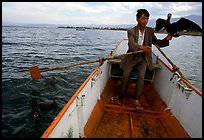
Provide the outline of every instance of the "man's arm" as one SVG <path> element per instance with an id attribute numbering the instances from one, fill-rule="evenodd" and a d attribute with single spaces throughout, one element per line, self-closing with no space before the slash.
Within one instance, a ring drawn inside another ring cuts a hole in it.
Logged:
<path id="1" fill-rule="evenodd" d="M 160 47 L 170 46 L 169 45 L 169 39 L 168 41 L 166 36 L 163 40 L 162 38 L 162 40 L 158 39 L 157 38 L 154 33 L 153 40 L 153 44 L 155 45 L 156 44 Z"/>
<path id="2" fill-rule="evenodd" d="M 172 36 L 169 34 L 167 35 L 165 39 L 167 40 L 171 40 L 176 34 L 176 33 Z"/>
<path id="3" fill-rule="evenodd" d="M 143 50 L 143 53 L 150 53 L 151 51 L 151 47 L 149 46 L 145 46 L 139 45 L 139 44 L 135 42 L 135 36 L 133 35 L 131 30 L 128 30 L 128 42 L 129 50 L 133 52 L 140 50 Z"/>
<path id="4" fill-rule="evenodd" d="M 129 50 L 133 52 L 138 51 L 139 47 L 141 47 L 141 45 L 139 45 L 139 44 L 135 42 L 135 37 L 131 32 L 130 30 L 127 31 L 128 35 L 128 42 Z"/>

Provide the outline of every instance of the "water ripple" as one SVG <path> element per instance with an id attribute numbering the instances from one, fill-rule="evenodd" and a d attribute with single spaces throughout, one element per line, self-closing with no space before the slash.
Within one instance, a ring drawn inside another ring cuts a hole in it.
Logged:
<path id="1" fill-rule="evenodd" d="M 80 32 L 73 29 L 47 28 L 10 27 L 2 27 L 2 129 L 3 137 L 19 138 L 28 137 L 40 137 L 45 130 L 66 103 L 83 82 L 94 69 L 97 64 L 95 63 L 74 67 L 67 69 L 46 72 L 42 73 L 42 78 L 36 80 L 32 80 L 29 73 L 29 67 L 36 65 L 41 69 L 46 68 L 52 68 L 58 66 L 64 66 L 103 57 L 108 53 L 124 38 L 126 38 L 126 32 L 122 31 L 87 30 L 84 32 Z M 196 37 L 179 37 L 179 39 L 172 40 L 170 44 L 171 46 L 163 49 L 174 62 L 180 66 L 184 73 L 197 86 L 202 87 L 202 62 L 202 52 L 201 54 L 202 46 L 202 38 Z M 37 129 L 35 128 L 35 124 L 32 118 L 32 109 L 30 102 L 33 98 L 40 101 L 51 101 L 54 99 L 58 100 L 59 104 L 52 110 L 41 111 L 40 123 Z M 188 53 L 184 53 L 183 50 L 188 50 Z M 185 59 L 189 58 L 191 62 Z"/>

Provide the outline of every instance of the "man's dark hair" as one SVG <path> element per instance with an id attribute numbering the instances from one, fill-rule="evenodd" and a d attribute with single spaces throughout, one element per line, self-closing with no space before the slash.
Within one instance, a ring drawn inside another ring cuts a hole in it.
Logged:
<path id="1" fill-rule="evenodd" d="M 137 12 L 136 17 L 139 19 L 143 13 L 146 17 L 148 17 L 150 16 L 149 12 L 145 9 L 138 9 Z"/>

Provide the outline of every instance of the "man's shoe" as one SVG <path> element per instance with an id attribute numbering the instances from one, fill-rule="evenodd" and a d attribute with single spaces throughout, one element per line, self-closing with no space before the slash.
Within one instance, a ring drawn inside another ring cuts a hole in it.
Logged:
<path id="1" fill-rule="evenodd" d="M 139 100 L 135 100 L 136 108 L 136 109 L 141 110 L 145 109 L 144 108 L 140 103 Z"/>

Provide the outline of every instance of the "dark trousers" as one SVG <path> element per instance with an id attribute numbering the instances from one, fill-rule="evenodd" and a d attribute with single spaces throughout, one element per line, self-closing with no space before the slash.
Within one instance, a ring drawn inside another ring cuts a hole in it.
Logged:
<path id="1" fill-rule="evenodd" d="M 143 90 L 144 84 L 144 79 L 145 73 L 147 66 L 147 64 L 144 58 L 142 57 L 138 57 L 140 58 L 135 59 L 134 64 L 129 66 L 124 69 L 123 70 L 123 74 L 121 84 L 119 91 L 119 94 L 121 98 L 123 98 L 126 92 L 128 86 L 131 73 L 134 68 L 136 68 L 138 71 L 138 77 L 136 81 L 136 88 L 135 92 L 134 97 L 136 100 L 139 100 Z"/>

